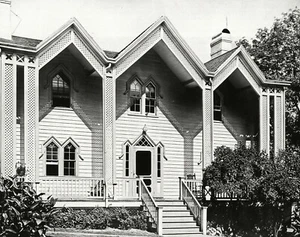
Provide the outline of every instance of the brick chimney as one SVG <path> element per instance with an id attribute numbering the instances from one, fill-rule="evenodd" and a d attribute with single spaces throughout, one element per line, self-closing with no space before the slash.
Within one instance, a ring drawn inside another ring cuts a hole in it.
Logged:
<path id="1" fill-rule="evenodd" d="M 229 51 L 233 48 L 233 43 L 231 37 L 230 31 L 226 28 L 222 30 L 222 32 L 213 37 L 212 36 L 212 41 L 210 45 L 211 47 L 211 59 L 212 59 L 221 55 Z"/>
<path id="2" fill-rule="evenodd" d="M 0 0 L 0 38 L 9 39 L 11 39 L 11 0 Z"/>

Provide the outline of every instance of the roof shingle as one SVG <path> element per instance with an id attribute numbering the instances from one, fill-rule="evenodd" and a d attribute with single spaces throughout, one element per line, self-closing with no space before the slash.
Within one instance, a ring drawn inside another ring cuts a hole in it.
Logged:
<path id="1" fill-rule="evenodd" d="M 209 61 L 204 64 L 209 71 L 213 72 L 217 71 L 218 68 L 233 54 L 237 48 L 236 46 L 235 48 L 215 58 Z"/>

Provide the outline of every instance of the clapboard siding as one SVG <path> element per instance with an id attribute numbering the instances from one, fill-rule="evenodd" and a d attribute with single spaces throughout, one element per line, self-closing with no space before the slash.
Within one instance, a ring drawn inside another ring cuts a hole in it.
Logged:
<path id="1" fill-rule="evenodd" d="M 80 147 L 80 154 L 84 159 L 83 161 L 79 159 L 77 160 L 78 164 L 78 176 L 87 177 L 91 177 L 92 171 L 92 148 L 91 144 L 92 138 L 92 133 L 80 119 L 72 109 L 54 108 L 45 118 L 41 120 L 39 126 L 40 129 L 39 134 L 39 152 L 40 156 L 43 155 L 39 161 L 40 172 L 39 173 L 40 177 L 45 175 L 45 168 L 44 164 L 45 158 L 45 154 L 44 143 L 48 141 L 52 137 L 54 137 L 62 144 L 67 141 L 67 139 L 71 137 Z M 74 123 L 78 128 L 80 129 L 74 129 Z"/>
<path id="2" fill-rule="evenodd" d="M 40 126 L 40 137 L 47 139 L 43 134 L 50 134 L 52 130 L 58 137 L 62 138 L 69 137 L 72 133 L 72 138 L 77 142 L 73 135 L 75 132 L 79 138 L 79 134 L 82 137 L 87 137 L 90 139 L 81 139 L 81 145 L 84 147 L 88 147 L 88 155 L 82 155 L 85 160 L 82 164 L 84 165 L 86 159 L 92 160 L 86 163 L 90 163 L 86 169 L 83 167 L 81 174 L 86 174 L 86 176 L 103 177 L 103 117 L 102 88 L 102 78 L 87 76 L 88 74 L 81 64 L 72 54 L 67 48 L 46 65 L 40 72 L 39 78 L 40 82 L 40 95 L 39 99 L 40 109 L 40 121 L 47 126 Z M 49 82 L 49 74 L 59 66 L 63 66 L 71 75 L 71 108 L 65 108 L 64 111 L 58 109 L 52 110 L 51 105 L 51 77 Z M 61 124 L 66 124 L 66 126 L 61 126 Z M 51 128 L 49 132 L 49 124 Z M 86 151 L 83 148 L 82 152 Z"/>
<path id="3" fill-rule="evenodd" d="M 214 121 L 213 141 L 213 149 L 215 150 L 217 147 L 222 146 L 226 146 L 232 148 L 234 148 L 237 143 L 237 141 L 227 129 L 222 122 L 216 121 Z"/>
<path id="4" fill-rule="evenodd" d="M 151 50 L 138 61 L 116 80 L 116 86 L 116 115 L 116 175 L 118 179 L 124 177 L 124 150 L 123 146 L 126 141 L 134 142 L 142 133 L 144 125 L 147 125 L 147 135 L 156 143 L 161 142 L 164 146 L 165 156 L 167 160 L 163 159 L 163 181 L 164 185 L 163 194 L 165 198 L 178 198 L 179 188 L 179 181 L 178 177 L 183 177 L 187 174 L 195 172 L 197 177 L 201 177 L 202 164 L 199 164 L 200 156 L 202 149 L 202 93 L 200 88 L 188 88 L 184 87 L 176 76 L 171 72 L 167 66 L 154 51 Z M 128 94 L 124 93 L 126 90 L 126 83 L 133 75 L 137 75 L 142 82 L 147 82 L 151 77 L 158 86 L 158 103 L 157 112 L 155 117 L 139 115 L 133 115 L 128 108 Z M 117 195 L 121 195 L 121 187 L 116 189 L 120 191 Z"/>

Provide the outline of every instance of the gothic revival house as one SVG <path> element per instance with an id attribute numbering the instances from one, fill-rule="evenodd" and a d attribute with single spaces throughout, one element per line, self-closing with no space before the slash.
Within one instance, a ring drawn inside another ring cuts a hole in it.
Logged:
<path id="1" fill-rule="evenodd" d="M 5 176 L 15 174 L 16 163 L 26 164 L 26 180 L 35 183 L 40 191 L 52 194 L 62 200 L 97 200 L 101 198 L 108 200 L 137 200 L 139 192 L 138 176 L 142 178 L 152 198 L 177 199 L 180 191 L 179 178 L 189 175 L 201 179 L 203 170 L 214 158 L 213 154 L 215 148 L 222 145 L 232 147 L 240 143 L 270 152 L 270 142 L 275 152 L 285 147 L 285 91 L 286 83 L 272 80 L 267 80 L 243 47 L 234 47 L 229 32 L 226 28 L 212 39 L 211 48 L 212 59 L 206 63 L 202 63 L 181 37 L 166 17 L 161 17 L 119 52 L 105 51 L 99 46 L 77 20 L 73 18 L 44 40 L 39 40 L 11 35 L 9 24 L 10 0 L 1 0 L 0 5 L 0 76 L 1 102 L 0 121 L 1 137 L 0 148 L 1 174 Z M 273 136 L 270 136 L 270 116 L 273 122 Z"/>

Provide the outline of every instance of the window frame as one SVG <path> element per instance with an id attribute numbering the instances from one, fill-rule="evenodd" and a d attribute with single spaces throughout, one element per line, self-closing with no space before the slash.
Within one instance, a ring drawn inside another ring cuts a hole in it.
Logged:
<path id="1" fill-rule="evenodd" d="M 79 166 L 80 152 L 80 147 L 72 138 L 68 138 L 62 145 L 55 137 L 51 137 L 48 141 L 43 144 L 43 146 L 45 158 L 43 162 L 44 163 L 43 167 L 44 167 L 43 175 L 49 177 L 78 177 L 79 170 Z M 58 163 L 58 175 L 47 175 L 47 163 L 48 165 L 47 158 L 47 147 L 52 143 L 54 143 L 58 148 L 57 154 L 58 160 L 57 165 Z M 74 146 L 75 150 L 75 159 L 74 164 L 75 162 L 74 171 L 74 175 L 65 175 L 65 147 L 71 143 Z"/>
<path id="2" fill-rule="evenodd" d="M 69 81 L 70 95 L 70 106 L 68 107 L 61 107 L 64 108 L 71 108 L 73 103 L 73 95 L 74 91 L 76 92 L 80 91 L 78 89 L 77 80 L 75 76 L 62 64 L 60 64 L 55 68 L 47 75 L 47 79 L 44 85 L 44 89 L 47 89 L 49 94 L 48 95 L 48 96 L 50 107 L 53 107 L 53 94 L 52 83 L 53 79 L 57 74 L 64 75 L 64 79 L 65 78 Z"/>
<path id="3" fill-rule="evenodd" d="M 62 145 L 62 152 L 61 156 L 62 164 L 62 175 L 66 177 L 77 177 L 78 175 L 78 164 L 79 160 L 80 148 L 78 144 L 71 138 L 68 138 Z M 74 171 L 74 175 L 65 175 L 65 147 L 70 144 L 72 144 L 75 149 L 75 158 L 74 163 L 75 161 Z"/>
<path id="4" fill-rule="evenodd" d="M 156 116 L 157 112 L 158 98 L 159 92 L 158 94 L 159 87 L 154 81 L 151 76 L 147 79 L 145 83 L 143 83 L 135 74 L 134 76 L 130 78 L 127 82 L 127 86 L 126 93 L 128 93 L 128 113 L 133 115 Z M 136 81 L 137 81 L 141 87 L 140 106 L 140 110 L 138 111 L 131 110 L 132 102 L 132 98 L 133 98 L 131 90 L 131 85 Z M 147 98 L 147 89 L 150 84 L 153 87 L 154 91 L 154 98 Z M 147 111 L 147 100 L 152 101 L 154 105 L 152 106 L 154 111 L 153 112 Z"/>

